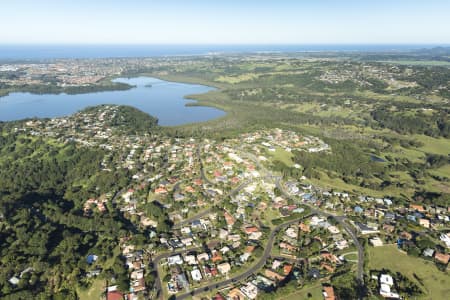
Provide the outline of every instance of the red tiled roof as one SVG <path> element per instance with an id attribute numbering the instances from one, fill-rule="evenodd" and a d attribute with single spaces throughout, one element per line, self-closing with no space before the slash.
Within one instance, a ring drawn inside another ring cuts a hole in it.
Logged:
<path id="1" fill-rule="evenodd" d="M 324 293 L 326 293 L 326 295 L 325 300 L 334 300 L 336 299 L 335 296 L 333 287 L 329 286 L 325 286 L 324 288 L 323 286 Z"/>
<path id="2" fill-rule="evenodd" d="M 235 222 L 234 218 L 227 212 L 224 212 L 224 217 L 226 221 L 227 225 L 233 225 Z"/>
<path id="3" fill-rule="evenodd" d="M 290 274 L 290 273 L 292 270 L 293 266 L 288 264 L 286 265 L 284 265 L 283 270 L 284 274 L 286 275 Z"/>
<path id="4" fill-rule="evenodd" d="M 245 253 L 252 253 L 254 251 L 255 247 L 256 246 L 250 245 L 248 246 L 247 246 L 244 252 Z"/>
<path id="5" fill-rule="evenodd" d="M 213 300 L 225 300 L 225 299 L 221 294 L 217 293 L 213 298 Z"/>
<path id="6" fill-rule="evenodd" d="M 247 227 L 244 229 L 247 234 L 254 233 L 252 232 L 257 232 L 258 230 L 258 228 L 254 226 L 250 226 L 252 227 Z"/>
<path id="7" fill-rule="evenodd" d="M 438 260 L 444 264 L 447 264 L 448 263 L 450 259 L 450 255 L 449 254 L 445 254 L 436 252 L 435 257 L 436 260 Z"/>
<path id="8" fill-rule="evenodd" d="M 123 294 L 118 291 L 111 291 L 113 292 L 108 292 L 107 295 L 107 300 L 123 300 Z"/>

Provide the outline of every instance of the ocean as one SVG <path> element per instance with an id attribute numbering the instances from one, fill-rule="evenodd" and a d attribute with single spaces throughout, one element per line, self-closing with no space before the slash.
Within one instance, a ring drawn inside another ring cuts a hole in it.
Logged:
<path id="1" fill-rule="evenodd" d="M 404 51 L 435 47 L 436 45 L 377 45 L 373 44 L 369 45 L 268 45 L 78 45 L 14 45 L 0 44 L 0 60 L 39 60 L 69 58 L 99 58 L 142 57 L 182 56 L 191 55 L 203 55 L 217 53 L 253 53 L 282 52 L 337 51 L 384 52 L 391 51 Z"/>

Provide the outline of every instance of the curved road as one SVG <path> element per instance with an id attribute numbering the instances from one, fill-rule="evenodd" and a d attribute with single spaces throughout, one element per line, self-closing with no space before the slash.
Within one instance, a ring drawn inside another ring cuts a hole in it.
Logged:
<path id="1" fill-rule="evenodd" d="M 159 275 L 158 268 L 160 261 L 174 255 L 186 253 L 186 252 L 199 250 L 202 248 L 200 247 L 194 247 L 192 248 L 179 250 L 177 251 L 168 252 L 158 255 L 152 259 L 151 263 L 150 263 L 153 267 L 154 271 L 156 272 L 155 287 L 157 294 L 157 298 L 161 298 L 162 300 L 163 293 L 162 295 L 162 290 L 161 279 Z"/>
<path id="2" fill-rule="evenodd" d="M 200 145 L 199 145 L 196 152 L 197 154 L 200 166 L 200 168 L 201 176 L 202 180 L 211 185 L 214 185 L 214 183 L 210 181 L 208 177 L 206 175 L 204 169 L 203 162 L 201 158 L 200 149 Z"/>
<path id="3" fill-rule="evenodd" d="M 179 228 L 181 228 L 181 226 L 191 223 L 195 220 L 200 218 L 211 213 L 212 212 L 212 208 L 210 208 L 200 212 L 193 216 L 185 219 L 181 221 L 174 224 L 174 229 Z"/>
<path id="4" fill-rule="evenodd" d="M 176 299 L 185 299 L 209 290 L 221 288 L 244 279 L 252 275 L 265 265 L 266 261 L 270 256 L 276 234 L 284 227 L 296 223 L 307 216 L 304 216 L 281 224 L 274 228 L 271 232 L 266 246 L 263 255 L 259 261 L 249 269 L 243 273 L 216 283 L 212 283 L 183 294 L 176 295 Z M 364 285 L 363 269 L 364 257 L 364 251 L 353 228 L 346 222 L 346 217 L 341 215 L 337 215 L 324 211 L 320 210 L 313 206 L 305 203 L 301 203 L 310 209 L 312 213 L 334 218 L 345 230 L 349 234 L 358 250 L 358 262 L 357 279 L 360 287 Z M 174 255 L 198 249 L 193 247 L 192 249 L 176 251 L 169 253 L 162 254 L 154 258 L 153 262 L 157 273 L 155 285 L 158 297 L 162 297 L 162 290 L 161 279 L 158 274 L 157 267 L 161 259 Z M 290 194 L 285 191 L 281 183 L 281 177 L 274 175 L 266 169 L 262 167 L 257 158 L 253 155 L 249 153 L 244 153 L 251 159 L 255 161 L 260 169 L 264 171 L 266 177 L 274 179 L 276 187 L 288 198 L 293 198 Z M 227 196 L 231 196 L 253 181 L 248 180 L 230 192 Z M 205 181 L 209 183 L 204 173 L 203 165 L 200 158 L 200 150 L 198 147 L 197 152 L 200 162 L 202 177 Z M 208 213 L 208 210 L 194 217 L 198 217 Z M 363 295 L 359 294 L 359 298 L 362 299 Z M 364 290 L 361 288 L 360 291 Z"/>
<path id="5" fill-rule="evenodd" d="M 356 234 L 352 227 L 348 224 L 345 216 L 339 215 L 335 215 L 326 211 L 320 210 L 313 206 L 305 203 L 301 203 L 309 208 L 311 212 L 316 214 L 334 218 L 345 230 L 349 234 L 358 250 L 357 278 L 361 293 L 362 293 L 363 289 L 362 288 L 364 284 L 364 269 L 363 271 L 364 263 L 364 250 L 358 239 Z M 293 197 L 285 191 L 279 180 L 277 178 L 276 183 L 277 188 L 287 197 L 292 199 Z M 364 296 L 360 293 L 359 297 L 361 300 Z"/>
<path id="6" fill-rule="evenodd" d="M 334 218 L 345 230 L 349 234 L 358 250 L 357 278 L 360 292 L 359 298 L 362 299 L 364 295 L 362 294 L 364 289 L 362 288 L 364 285 L 364 250 L 362 246 L 359 242 L 358 238 L 355 232 L 352 227 L 348 224 L 345 216 L 339 215 L 335 215 L 326 211 L 320 210 L 313 206 L 305 203 L 301 203 L 308 207 L 313 213 L 325 216 Z M 265 177 L 269 177 L 275 180 L 275 185 L 282 193 L 286 197 L 295 200 L 299 200 L 294 198 L 288 193 L 285 190 L 281 183 L 281 177 L 275 176 L 263 166 L 260 163 L 256 156 L 252 154 L 243 151 L 242 153 L 256 163 L 258 167 L 266 173 Z"/>
<path id="7" fill-rule="evenodd" d="M 229 278 L 219 282 L 209 284 L 193 290 L 189 292 L 182 294 L 176 295 L 176 299 L 182 300 L 204 292 L 209 290 L 221 288 L 233 283 L 243 280 L 252 275 L 257 271 L 264 266 L 267 260 L 271 255 L 274 240 L 276 235 L 283 227 L 291 225 L 297 223 L 308 216 L 304 216 L 299 218 L 289 221 L 279 225 L 272 230 L 269 237 L 266 248 L 265 246 L 263 255 L 257 263 L 243 273 Z M 166 258 L 172 255 L 183 253 L 188 250 L 184 250 L 171 253 L 162 254 L 154 259 L 154 264 L 158 264 L 161 259 Z M 159 276 L 158 275 L 155 285 L 158 292 L 158 295 L 162 296 L 161 289 L 162 288 Z"/>

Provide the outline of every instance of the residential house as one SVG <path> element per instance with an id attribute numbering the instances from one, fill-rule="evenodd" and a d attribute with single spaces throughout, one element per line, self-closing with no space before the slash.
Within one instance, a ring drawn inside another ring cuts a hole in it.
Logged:
<path id="1" fill-rule="evenodd" d="M 357 205 L 354 209 L 354 212 L 358 214 L 364 213 L 362 212 L 364 211 L 362 207 L 358 206 Z"/>
<path id="2" fill-rule="evenodd" d="M 227 230 L 221 228 L 219 231 L 219 238 L 222 239 L 226 239 L 229 233 Z"/>
<path id="3" fill-rule="evenodd" d="M 408 240 L 411 240 L 412 238 L 412 234 L 408 232 L 403 231 L 403 232 L 400 233 L 400 238 Z"/>
<path id="4" fill-rule="evenodd" d="M 340 239 L 335 242 L 335 245 L 337 249 L 342 250 L 349 247 L 348 242 L 348 241 L 344 239 Z"/>
<path id="5" fill-rule="evenodd" d="M 330 273 L 334 273 L 335 269 L 335 268 L 328 264 L 324 262 L 323 261 L 320 265 L 320 268 L 323 269 L 327 270 Z"/>
<path id="6" fill-rule="evenodd" d="M 427 248 L 423 251 L 423 256 L 428 257 L 433 257 L 435 251 L 433 250 L 435 249 Z"/>
<path id="7" fill-rule="evenodd" d="M 232 215 L 225 211 L 224 213 L 224 217 L 227 224 L 228 228 L 230 228 L 234 225 L 235 221 L 234 217 Z"/>
<path id="8" fill-rule="evenodd" d="M 277 281 L 281 281 L 285 279 L 285 277 L 272 270 L 268 269 L 265 269 L 264 274 L 267 277 L 273 280 Z"/>
<path id="9" fill-rule="evenodd" d="M 309 233 L 310 232 L 310 228 L 309 225 L 306 224 L 302 222 L 302 223 L 299 224 L 299 229 L 303 232 Z"/>
<path id="10" fill-rule="evenodd" d="M 184 261 L 189 265 L 197 265 L 197 261 L 195 255 L 185 255 L 184 257 Z"/>
<path id="11" fill-rule="evenodd" d="M 231 269 L 231 265 L 228 263 L 224 263 L 217 265 L 217 267 L 218 271 L 222 274 L 228 274 Z"/>
<path id="12" fill-rule="evenodd" d="M 248 258 L 249 259 L 251 255 L 252 254 L 247 252 L 241 255 L 240 256 L 239 258 L 240 262 L 244 263 L 247 262 Z"/>
<path id="13" fill-rule="evenodd" d="M 450 233 L 446 233 L 448 234 L 441 234 L 440 236 L 440 240 L 444 242 L 445 243 L 447 248 L 450 248 Z"/>
<path id="14" fill-rule="evenodd" d="M 106 295 L 106 300 L 123 300 L 124 298 L 124 294 L 119 291 L 115 290 L 111 291 L 108 291 Z"/>
<path id="15" fill-rule="evenodd" d="M 283 271 L 284 275 L 289 275 L 291 272 L 293 268 L 293 265 L 289 264 L 285 264 L 283 267 Z"/>
<path id="16" fill-rule="evenodd" d="M 255 232 L 257 232 L 260 230 L 255 226 L 251 226 L 244 228 L 245 233 L 248 235 Z"/>
<path id="17" fill-rule="evenodd" d="M 193 238 L 189 237 L 181 239 L 181 243 L 185 246 L 191 246 L 193 243 Z"/>
<path id="18" fill-rule="evenodd" d="M 334 292 L 334 288 L 331 286 L 324 286 L 323 289 L 323 295 L 325 300 L 336 300 L 336 297 Z"/>
<path id="19" fill-rule="evenodd" d="M 195 269 L 191 271 L 191 275 L 193 280 L 196 281 L 201 281 L 203 278 L 201 273 L 199 269 Z"/>
<path id="20" fill-rule="evenodd" d="M 240 288 L 240 289 L 244 295 L 250 299 L 256 299 L 256 298 L 258 294 L 258 289 L 253 283 L 249 282 L 244 286 Z"/>
<path id="21" fill-rule="evenodd" d="M 335 226 L 330 226 L 327 228 L 330 233 L 332 234 L 336 234 L 340 233 L 340 230 Z"/>
<path id="22" fill-rule="evenodd" d="M 286 235 L 291 238 L 296 239 L 297 237 L 297 232 L 294 228 L 290 227 L 285 231 L 285 233 Z"/>
<path id="23" fill-rule="evenodd" d="M 283 263 L 279 260 L 275 259 L 272 264 L 272 268 L 273 270 L 277 270 L 282 264 Z"/>
<path id="24" fill-rule="evenodd" d="M 388 233 L 391 233 L 395 230 L 395 226 L 388 224 L 383 224 L 383 230 Z"/>
<path id="25" fill-rule="evenodd" d="M 225 246 L 219 250 L 222 254 L 225 254 L 230 251 L 230 248 L 227 246 Z"/>
<path id="26" fill-rule="evenodd" d="M 219 293 L 218 293 L 214 296 L 213 296 L 212 300 L 227 300 Z"/>
<path id="27" fill-rule="evenodd" d="M 411 211 L 424 212 L 425 212 L 425 208 L 421 205 L 415 204 L 410 204 L 410 206 L 409 207 Z"/>
<path id="28" fill-rule="evenodd" d="M 430 220 L 424 218 L 420 218 L 422 219 L 419 219 L 419 224 L 422 226 L 426 228 L 430 228 Z"/>
<path id="29" fill-rule="evenodd" d="M 369 234 L 378 233 L 379 232 L 378 228 L 374 226 L 370 226 L 365 224 L 363 224 L 359 222 L 355 222 L 355 225 L 357 226 L 358 232 L 359 230 L 362 235 Z"/>
<path id="30" fill-rule="evenodd" d="M 391 291 L 391 289 L 394 284 L 393 278 L 389 275 L 387 274 L 382 274 L 379 279 L 380 283 L 380 289 L 379 291 L 380 295 L 386 298 L 393 299 L 398 299 L 401 297 L 396 293 Z"/>
<path id="31" fill-rule="evenodd" d="M 368 241 L 375 247 L 379 247 L 383 245 L 383 244 L 382 240 L 378 237 L 373 237 L 375 238 L 372 238 Z"/>
<path id="32" fill-rule="evenodd" d="M 171 256 L 167 258 L 168 264 L 169 266 L 177 264 L 178 265 L 179 265 L 183 264 L 183 260 L 180 255 L 173 255 L 175 256 Z"/>
<path id="33" fill-rule="evenodd" d="M 213 250 L 212 253 L 212 257 L 211 259 L 213 263 L 215 263 L 219 262 L 223 260 L 223 258 L 219 251 Z"/>
<path id="34" fill-rule="evenodd" d="M 227 299 L 234 300 L 245 300 L 246 298 L 246 297 L 238 288 L 234 288 L 228 293 L 227 298 Z"/>
<path id="35" fill-rule="evenodd" d="M 279 245 L 280 249 L 283 249 L 290 252 L 296 251 L 297 248 L 294 246 L 286 242 L 281 242 Z"/>
<path id="36" fill-rule="evenodd" d="M 202 253 L 198 255 L 197 254 L 197 258 L 198 262 L 207 261 L 209 260 L 209 256 L 208 253 L 204 252 L 206 253 Z"/>
<path id="37" fill-rule="evenodd" d="M 445 265 L 448 264 L 448 263 L 450 259 L 450 254 L 447 254 L 436 252 L 434 257 L 436 261 L 437 261 Z"/>
<path id="38" fill-rule="evenodd" d="M 138 292 L 143 291 L 146 289 L 145 282 L 145 280 L 142 276 L 141 278 L 135 279 L 132 280 L 130 284 L 130 291 L 134 292 Z"/>

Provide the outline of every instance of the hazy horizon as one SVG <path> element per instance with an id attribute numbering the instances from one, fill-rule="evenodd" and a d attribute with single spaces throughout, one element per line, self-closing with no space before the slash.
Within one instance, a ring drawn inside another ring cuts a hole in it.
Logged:
<path id="1" fill-rule="evenodd" d="M 449 45 L 425 44 L 315 44 L 304 45 L 270 44 L 183 44 L 80 44 L 0 44 L 0 60 L 39 60 L 43 59 L 86 58 L 156 57 L 177 56 L 189 56 L 219 54 L 271 53 L 303 53 L 326 52 L 392 52 L 413 51 L 421 49 L 428 49 L 440 46 L 447 46 Z"/>

